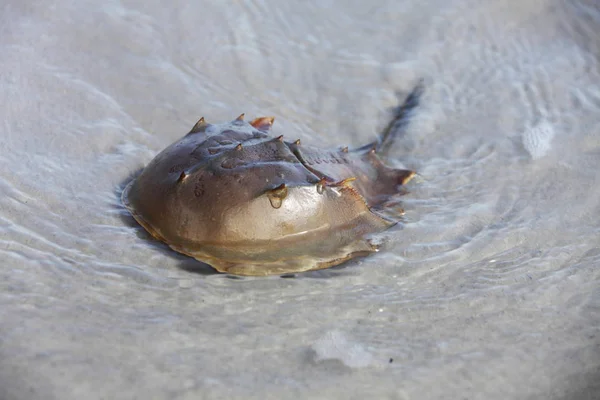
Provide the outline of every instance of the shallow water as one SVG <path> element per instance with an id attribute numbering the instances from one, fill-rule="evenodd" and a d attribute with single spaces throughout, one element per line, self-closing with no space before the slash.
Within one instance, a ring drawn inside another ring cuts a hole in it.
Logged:
<path id="1" fill-rule="evenodd" d="M 0 8 L 0 122 L 0 399 L 154 398 L 218 398 L 563 399 L 597 398 L 600 388 L 600 38 L 600 7 L 592 0 L 378 1 L 376 5 L 355 1 L 243 1 L 231 2 L 85 1 L 23 2 L 8 0 Z M 404 138 L 397 143 L 390 163 L 416 169 L 421 176 L 403 199 L 405 224 L 384 234 L 385 252 L 335 268 L 283 278 L 232 279 L 154 242 L 124 210 L 118 197 L 125 183 L 158 152 L 185 133 L 202 114 L 210 121 L 225 121 L 245 112 L 249 116 L 276 115 L 274 131 L 312 144 L 359 145 L 370 141 L 386 123 L 392 108 L 422 76 L 428 89 Z"/>

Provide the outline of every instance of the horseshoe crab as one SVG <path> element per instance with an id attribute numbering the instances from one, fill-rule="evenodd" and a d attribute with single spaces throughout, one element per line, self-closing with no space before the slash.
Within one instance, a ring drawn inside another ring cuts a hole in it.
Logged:
<path id="1" fill-rule="evenodd" d="M 392 168 L 385 165 L 380 157 L 407 122 L 407 114 L 417 105 L 423 89 L 421 81 L 397 110 L 394 119 L 375 142 L 353 150 L 346 148 L 326 150 L 301 144 L 299 140 L 288 142 L 281 136 L 274 137 L 269 134 L 274 121 L 274 117 L 261 117 L 245 123 L 243 114 L 231 122 L 210 125 L 202 117 L 185 136 L 159 153 L 125 189 L 122 196 L 123 203 L 133 216 L 150 234 L 176 251 L 195 258 L 210 265 L 219 271 L 232 274 L 259 276 L 299 272 L 331 267 L 357 256 L 363 256 L 377 251 L 378 247 L 371 242 L 369 236 L 387 229 L 397 223 L 372 210 L 399 193 L 399 186 L 406 184 L 414 175 L 414 171 Z"/>

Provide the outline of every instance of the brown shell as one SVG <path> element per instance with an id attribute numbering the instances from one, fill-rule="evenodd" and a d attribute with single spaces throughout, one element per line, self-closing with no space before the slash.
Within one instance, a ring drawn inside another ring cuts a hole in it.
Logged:
<path id="1" fill-rule="evenodd" d="M 378 143 L 351 152 L 347 149 L 323 150 L 269 135 L 274 117 L 260 117 L 247 124 L 243 114 L 232 122 L 211 125 L 200 119 L 188 134 L 158 154 L 142 172 L 123 192 L 123 202 L 134 217 L 148 232 L 174 249 L 209 264 L 219 271 L 241 275 L 265 275 L 289 273 L 330 267 L 356 256 L 369 254 L 377 250 L 368 237 L 396 224 L 369 209 L 399 192 L 399 186 L 409 181 L 415 172 L 388 168 L 379 158 L 375 146 L 387 147 L 392 138 L 391 131 L 416 104 L 421 90 L 420 84 L 408 98 Z"/>

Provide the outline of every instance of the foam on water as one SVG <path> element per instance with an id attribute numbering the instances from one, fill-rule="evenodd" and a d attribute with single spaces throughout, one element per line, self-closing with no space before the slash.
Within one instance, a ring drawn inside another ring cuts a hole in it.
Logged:
<path id="1" fill-rule="evenodd" d="M 542 121 L 537 124 L 524 131 L 522 137 L 524 147 L 534 160 L 538 159 L 546 155 L 551 148 L 551 142 L 555 134 L 554 127 L 547 121 Z"/>

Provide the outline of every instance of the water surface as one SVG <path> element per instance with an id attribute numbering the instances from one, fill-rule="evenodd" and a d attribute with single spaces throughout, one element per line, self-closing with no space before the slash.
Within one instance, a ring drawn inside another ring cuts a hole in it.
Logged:
<path id="1" fill-rule="evenodd" d="M 239 1 L 167 2 L 134 0 L 25 2 L 10 0 L 0 5 L 0 194 L 0 399 L 158 398 L 226 398 L 555 399 L 594 398 L 600 391 L 600 33 L 600 9 L 594 1 L 523 0 L 407 1 Z M 276 116 L 274 131 L 312 144 L 357 146 L 373 139 L 390 117 L 390 111 L 421 77 L 426 80 L 426 94 L 404 138 L 396 144 L 390 164 L 417 169 L 421 178 L 404 198 L 405 224 L 384 234 L 385 251 L 338 268 L 301 274 L 293 278 L 230 279 L 153 241 L 122 208 L 119 196 L 124 184 L 159 151 L 188 131 L 201 115 L 212 121 L 226 121 L 240 114 Z"/>

